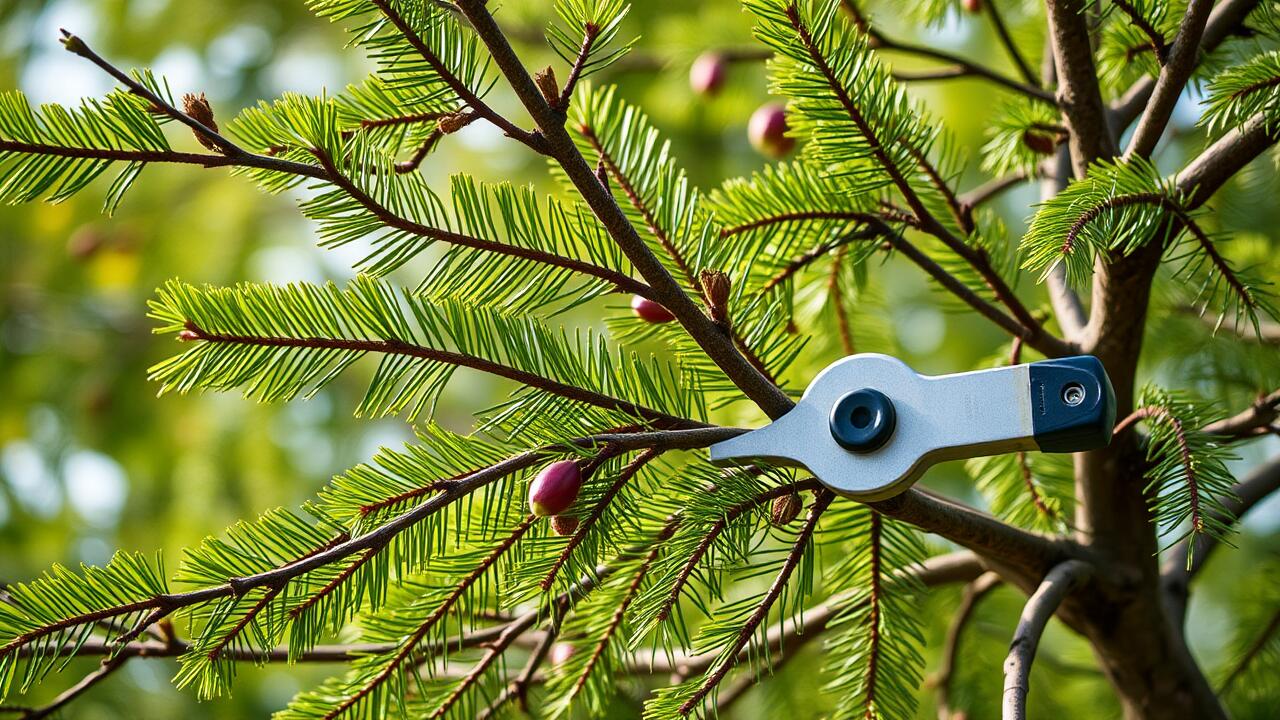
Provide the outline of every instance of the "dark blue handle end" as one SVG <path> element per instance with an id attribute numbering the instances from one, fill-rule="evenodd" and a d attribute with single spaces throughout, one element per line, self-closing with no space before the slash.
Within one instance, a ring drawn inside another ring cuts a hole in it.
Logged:
<path id="1" fill-rule="evenodd" d="M 1075 452 L 1101 448 L 1109 444 L 1115 421 L 1115 398 L 1113 388 L 1102 364 L 1095 356 L 1085 355 L 1029 363 L 1034 440 L 1043 452 Z"/>

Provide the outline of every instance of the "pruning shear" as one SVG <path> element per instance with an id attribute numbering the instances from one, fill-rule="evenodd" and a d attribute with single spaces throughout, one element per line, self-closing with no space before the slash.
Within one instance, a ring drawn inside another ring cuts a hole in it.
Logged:
<path id="1" fill-rule="evenodd" d="M 723 466 L 758 463 L 805 468 L 832 491 L 863 501 L 882 500 L 907 490 L 931 465 L 942 461 L 1028 450 L 1059 453 L 1083 451 L 1107 446 L 1115 423 L 1115 394 L 1102 363 L 1094 356 L 1076 356 L 992 369 L 937 376 L 920 375 L 896 357 L 867 353 L 844 357 L 817 374 L 793 409 L 766 426 L 710 446 L 711 462 Z"/>

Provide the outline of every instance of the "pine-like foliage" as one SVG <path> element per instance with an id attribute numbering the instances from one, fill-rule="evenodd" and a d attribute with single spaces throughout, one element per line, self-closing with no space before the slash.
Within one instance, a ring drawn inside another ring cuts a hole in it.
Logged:
<path id="1" fill-rule="evenodd" d="M 1035 174 L 1038 165 L 1051 155 L 1054 148 L 1065 139 L 1065 130 L 1061 127 L 1059 117 L 1052 106 L 1045 103 L 1019 96 L 1006 101 L 1001 107 L 993 123 L 987 130 L 988 141 L 982 148 L 982 168 L 998 176 L 1019 171 L 1031 175 Z"/>
<path id="2" fill-rule="evenodd" d="M 1221 132 L 1241 125 L 1256 114 L 1261 114 L 1270 127 L 1280 123 L 1280 50 L 1257 55 L 1246 63 L 1227 69 L 1213 78 L 1207 87 L 1206 111 L 1199 122 L 1215 132 Z"/>
<path id="3" fill-rule="evenodd" d="M 85 99 L 79 108 L 70 109 L 56 104 L 45 104 L 35 111 L 21 92 L 0 92 L 0 200 L 12 203 L 28 202 L 44 197 L 51 202 L 59 202 L 77 193 L 116 163 L 125 163 L 105 194 L 103 212 L 113 212 L 146 163 L 148 154 L 169 151 L 169 144 L 160 126 L 161 120 L 141 97 L 121 91 L 114 91 L 103 100 Z M 163 97 L 168 97 L 168 90 L 151 73 L 134 73 L 135 80 Z M 42 148 L 61 148 L 70 152 L 37 152 Z"/>
<path id="4" fill-rule="evenodd" d="M 155 597 L 167 592 L 167 579 L 159 558 L 120 552 L 104 567 L 81 566 L 79 572 L 57 564 L 39 579 L 9 587 L 6 601 L 0 605 L 0 697 L 7 694 L 20 666 L 19 651 L 24 650 L 31 653 L 18 682 L 22 692 L 60 666 L 64 666 L 99 627 L 104 628 L 106 642 L 130 639 L 132 626 L 160 607 Z"/>
<path id="5" fill-rule="evenodd" d="M 1138 401 L 1140 414 L 1147 419 L 1149 468 L 1146 475 L 1152 508 L 1162 535 L 1169 545 L 1189 537 L 1204 535 L 1223 541 L 1232 533 L 1231 524 L 1234 514 L 1223 504 L 1232 498 L 1233 477 L 1225 464 L 1237 457 L 1221 440 L 1197 430 L 1220 414 L 1211 406 L 1193 401 L 1184 395 L 1150 386 L 1144 388 Z M 1188 565 L 1194 561 L 1193 553 L 1188 552 Z"/>
<path id="6" fill-rule="evenodd" d="M 362 276 L 343 289 L 331 284 L 321 287 L 308 285 L 268 286 L 246 284 L 226 289 L 196 287 L 176 282 L 166 285 L 151 306 L 152 316 L 162 323 L 157 332 L 175 332 L 194 345 L 190 350 L 152 368 L 152 375 L 164 391 L 243 388 L 247 396 L 265 402 L 312 395 L 366 353 L 383 357 L 356 414 L 374 416 L 405 413 L 411 418 L 424 414 L 457 366 L 469 367 L 507 377 L 524 385 L 493 420 L 511 424 L 512 432 L 535 422 L 562 421 L 561 431 L 573 426 L 600 427 L 702 416 L 704 411 L 674 365 L 613 350 L 600 337 L 575 340 L 534 320 L 480 305 L 468 305 L 455 301 L 430 301 Z M 581 402 L 565 402 L 560 395 L 539 391 L 539 386 L 582 389 Z"/>
<path id="7" fill-rule="evenodd" d="M 853 591 L 838 599 L 839 612 L 832 622 L 834 634 L 827 643 L 825 668 L 831 678 L 824 689 L 837 699 L 837 715 L 843 717 L 914 717 L 918 701 L 917 690 L 924 668 L 922 618 L 912 607 L 923 591 L 909 571 L 925 557 L 925 549 L 914 529 L 884 518 L 864 507 L 840 507 L 832 518 L 831 532 L 848 551 L 844 559 L 826 571 L 830 581 Z"/>
<path id="8" fill-rule="evenodd" d="M 1188 210 L 1171 180 L 1160 177 L 1153 165 L 1141 159 L 1096 163 L 1085 178 L 1076 181 L 1039 209 L 1022 241 L 1023 267 L 1044 276 L 1061 263 L 1071 284 L 1083 286 L 1093 274 L 1096 256 L 1107 253 L 1130 254 L 1153 242 L 1164 246 L 1183 281 L 1197 287 L 1196 302 L 1216 310 L 1221 316 L 1245 321 L 1257 327 L 1259 315 L 1276 316 L 1268 281 L 1244 268 L 1236 268 L 1217 247 L 1225 238 L 1213 236 L 1201 226 L 1203 213 Z"/>
<path id="9" fill-rule="evenodd" d="M 850 0 L 744 0 L 800 154 L 704 192 L 696 187 L 656 123 L 598 75 L 630 51 L 625 0 L 558 0 L 544 10 L 545 40 L 562 63 L 525 76 L 501 36 L 515 25 L 480 0 L 308 0 L 317 15 L 345 25 L 376 71 L 340 92 L 263 101 L 216 127 L 210 109 L 187 97 L 179 111 L 165 82 L 144 71 L 127 76 L 68 34 L 66 48 L 108 71 L 121 86 L 100 100 L 34 109 L 20 93 L 0 94 L 0 200 L 64 200 L 113 170 L 104 208 L 110 213 L 148 162 L 231 169 L 271 192 L 294 192 L 322 247 L 364 250 L 346 284 L 197 286 L 173 280 L 158 290 L 149 314 L 181 347 L 150 370 L 162 393 L 233 389 L 262 402 L 308 399 L 347 374 L 367 381 L 356 415 L 405 417 L 418 439 L 339 474 L 300 507 L 271 509 L 186 549 L 172 577 L 159 559 L 120 552 L 105 567 L 62 568 L 0 592 L 0 696 L 35 685 L 83 654 L 108 660 L 71 698 L 135 655 L 176 657 L 175 685 L 205 700 L 232 693 L 241 665 L 341 659 L 340 666 L 276 714 L 284 720 L 497 717 L 526 702 L 548 718 L 607 717 L 633 691 L 647 718 L 713 717 L 746 686 L 782 670 L 809 638 L 823 638 L 822 701 L 836 717 L 903 719 L 918 716 L 929 625 L 922 599 L 928 553 L 917 530 L 897 520 L 938 501 L 918 494 L 867 506 L 838 497 L 808 474 L 762 465 L 722 469 L 707 462 L 705 446 L 736 431 L 707 424 L 735 402 L 778 416 L 827 358 L 899 347 L 891 305 L 907 297 L 890 262 L 911 261 L 957 304 L 986 315 L 1015 339 L 1000 357 L 1073 355 L 1087 340 L 1063 335 L 1015 290 L 1020 270 L 1046 277 L 1058 266 L 1081 289 L 1100 265 L 1150 249 L 1154 310 L 1170 315 L 1147 327 L 1178 360 L 1158 372 L 1245 407 L 1280 374 L 1273 352 L 1225 339 L 1224 320 L 1266 339 L 1275 271 L 1268 242 L 1228 232 L 1191 191 L 1143 157 L 1101 160 L 1037 211 L 1015 255 L 1004 222 L 985 202 L 1009 185 L 958 193 L 968 157 L 939 117 L 929 114 L 878 54 L 883 50 L 945 61 L 951 53 L 896 42 Z M 1169 545 L 1228 542 L 1233 531 L 1232 442 L 1274 431 L 1274 425 L 1211 432 L 1219 408 L 1149 385 L 1121 429 L 1145 455 L 1151 531 Z M 935 530 L 991 559 L 1007 546 L 1027 550 L 1001 570 L 1033 585 L 1042 569 L 1025 557 L 1072 549 L 1073 475 L 1068 457 L 1015 452 L 966 462 L 987 517 L 957 506 Z M 1280 126 L 1280 4 L 1265 2 L 1232 35 L 1194 70 L 1208 80 L 1203 125 L 1213 135 Z M 929 79 L 976 75 L 1007 90 L 980 156 L 983 171 L 1032 180 L 1069 136 L 1057 89 L 964 62 Z M 1163 73 L 1187 4 L 1168 0 L 1105 2 L 1089 15 L 1105 98 L 1122 115 L 1127 85 Z M 560 193 L 419 169 L 443 141 L 475 122 L 550 160 Z M 1221 684 L 1234 709 L 1250 712 L 1277 692 L 1266 675 L 1280 635 L 1271 597 L 1249 618 Z M 495 375 L 511 392 L 462 435 L 434 424 L 435 404 L 458 370 Z M 567 506 L 553 519 L 528 514 L 542 468 L 558 460 Z M 927 0 L 905 11 L 922 25 L 979 15 L 955 0 Z M 985 7 L 1009 53 L 1020 53 L 995 11 L 1029 21 L 1031 5 Z M 679 322 L 657 322 L 624 308 L 626 296 L 666 305 Z M 508 117 L 492 94 L 505 76 L 529 113 Z M 575 326 L 587 309 L 603 318 Z"/>

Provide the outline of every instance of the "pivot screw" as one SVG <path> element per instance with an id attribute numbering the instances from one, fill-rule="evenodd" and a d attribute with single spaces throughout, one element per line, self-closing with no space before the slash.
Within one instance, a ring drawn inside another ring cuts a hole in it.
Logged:
<path id="1" fill-rule="evenodd" d="M 1062 391 L 1062 399 L 1065 404 L 1072 407 L 1078 406 L 1084 402 L 1087 393 L 1081 384 L 1073 382 L 1066 385 Z"/>
<path id="2" fill-rule="evenodd" d="M 870 388 L 863 388 L 846 394 L 834 405 L 829 421 L 831 434 L 838 444 L 850 451 L 860 453 L 872 452 L 883 446 L 893 434 L 896 424 L 896 411 L 890 399 L 880 391 Z"/>

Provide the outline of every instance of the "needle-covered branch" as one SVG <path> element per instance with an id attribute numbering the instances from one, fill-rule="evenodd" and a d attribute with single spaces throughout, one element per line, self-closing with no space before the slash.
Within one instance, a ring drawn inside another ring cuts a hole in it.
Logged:
<path id="1" fill-rule="evenodd" d="M 460 0 L 458 6 L 489 49 L 495 62 L 550 144 L 550 152 L 591 209 L 630 260 L 635 268 L 654 290 L 658 302 L 673 314 L 694 340 L 734 383 L 770 417 L 780 417 L 795 404 L 750 363 L 732 342 L 679 285 L 640 237 L 609 191 L 602 186 L 594 170 L 586 161 L 563 126 L 557 111 L 548 104 L 483 2 L 479 0 Z"/>

